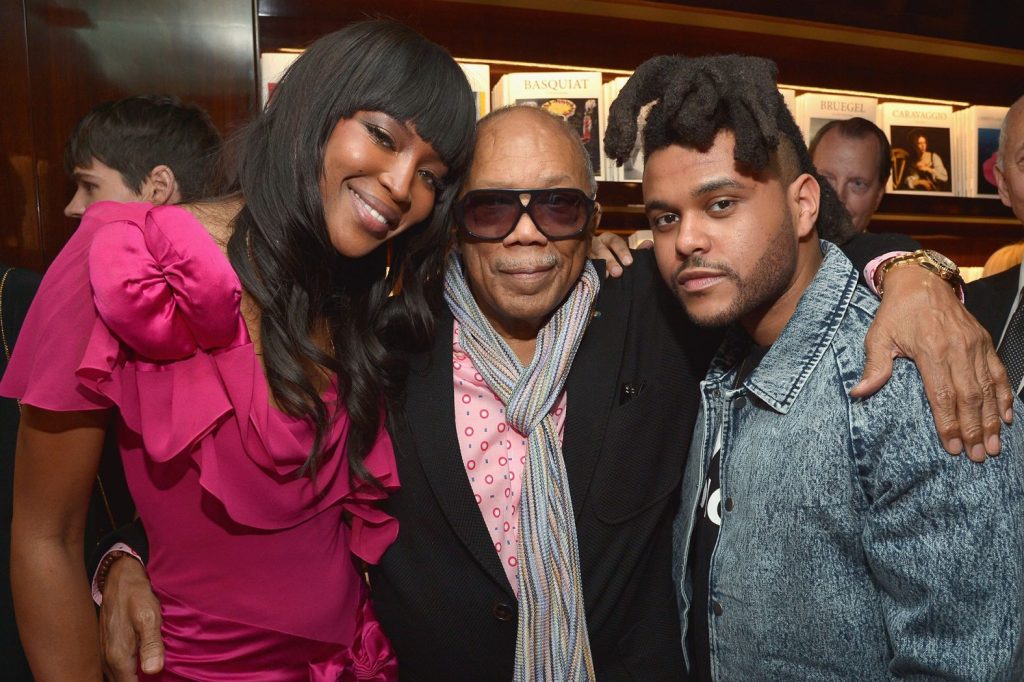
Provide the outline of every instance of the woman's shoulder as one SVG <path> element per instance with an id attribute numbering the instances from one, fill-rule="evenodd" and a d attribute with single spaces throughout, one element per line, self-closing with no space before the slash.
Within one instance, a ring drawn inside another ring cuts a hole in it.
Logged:
<path id="1" fill-rule="evenodd" d="M 88 272 L 96 309 L 103 320 L 130 348 L 150 360 L 171 360 L 186 357 L 199 349 L 213 349 L 229 345 L 238 338 L 241 284 L 221 247 L 192 213 L 178 206 L 153 206 L 149 204 L 100 202 L 92 206 L 83 217 L 82 229 L 87 231 L 91 239 L 88 251 Z"/>
<path id="2" fill-rule="evenodd" d="M 136 235 L 140 235 L 147 250 L 154 255 L 167 256 L 169 251 L 185 254 L 195 253 L 210 259 L 212 264 L 230 269 L 223 247 L 194 213 L 181 205 L 155 205 L 143 202 L 121 202 L 101 201 L 92 205 L 85 211 L 75 237 L 81 236 L 91 243 L 100 238 L 106 242 L 121 240 L 132 241 Z"/>

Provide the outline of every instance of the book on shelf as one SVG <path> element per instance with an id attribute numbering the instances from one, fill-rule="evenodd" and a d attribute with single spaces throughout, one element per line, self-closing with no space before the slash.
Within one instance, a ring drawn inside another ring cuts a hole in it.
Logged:
<path id="1" fill-rule="evenodd" d="M 872 97 L 819 93 L 806 93 L 796 97 L 796 120 L 808 145 L 819 130 L 832 120 L 843 120 L 856 117 L 863 118 L 873 123 L 877 123 L 877 99 Z"/>
<path id="2" fill-rule="evenodd" d="M 614 160 L 602 154 L 602 161 L 604 168 L 601 174 L 604 180 L 632 182 L 642 182 L 643 172 L 642 131 L 646 115 L 651 107 L 647 105 L 638 116 L 638 124 L 637 137 L 633 150 L 630 155 L 621 166 Z M 615 100 L 630 77 L 623 76 L 615 78 L 604 84 L 604 96 L 601 126 L 601 138 L 603 142 L 607 126 L 608 116 L 611 105 Z"/>
<path id="3" fill-rule="evenodd" d="M 539 107 L 554 115 L 562 117 L 578 132 L 589 155 L 598 179 L 603 179 L 603 160 L 601 134 L 602 105 L 603 97 L 601 72 L 538 72 L 510 73 L 502 76 L 492 91 L 492 108 L 497 109 L 507 105 L 519 104 Z"/>
<path id="4" fill-rule="evenodd" d="M 490 66 L 486 64 L 461 62 L 457 60 L 468 80 L 475 98 L 476 110 L 476 117 L 478 121 L 490 111 L 490 96 L 491 92 L 490 79 Z"/>
<path id="5" fill-rule="evenodd" d="M 998 190 L 994 173 L 1000 128 L 1008 111 L 1008 107 L 980 106 L 972 106 L 954 113 L 954 153 L 955 163 L 965 171 L 960 173 L 956 193 L 964 197 L 998 198 Z"/>
<path id="6" fill-rule="evenodd" d="M 260 55 L 261 101 L 261 108 L 265 108 L 269 101 L 275 87 L 285 72 L 300 55 L 299 53 L 265 52 Z"/>
<path id="7" fill-rule="evenodd" d="M 963 169 L 959 163 L 955 163 L 952 154 L 954 143 L 952 132 L 953 122 L 952 107 L 947 105 L 928 105 L 899 102 L 886 102 L 878 106 L 878 124 L 889 138 L 892 149 L 892 172 L 887 190 L 891 192 L 913 194 L 924 192 L 951 196 Z"/>
<path id="8" fill-rule="evenodd" d="M 797 119 L 796 100 L 796 93 L 794 89 L 788 88 L 779 88 L 779 92 L 783 97 L 784 101 L 795 121 Z"/>

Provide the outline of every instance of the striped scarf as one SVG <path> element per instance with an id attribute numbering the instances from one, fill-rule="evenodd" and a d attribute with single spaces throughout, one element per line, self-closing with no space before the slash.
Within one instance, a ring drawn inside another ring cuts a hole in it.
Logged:
<path id="1" fill-rule="evenodd" d="M 446 270 L 445 298 L 460 327 L 460 343 L 490 388 L 506 406 L 506 420 L 519 432 L 528 436 L 528 455 L 521 492 L 519 527 L 518 579 L 519 607 L 514 681 L 548 680 L 584 682 L 595 679 L 584 608 L 577 536 L 561 444 L 550 412 L 560 396 L 580 342 L 590 320 L 594 301 L 600 286 L 600 279 L 589 260 L 574 290 L 538 334 L 533 361 L 524 371 L 519 359 L 482 314 L 468 287 L 458 255 L 451 253 Z"/>

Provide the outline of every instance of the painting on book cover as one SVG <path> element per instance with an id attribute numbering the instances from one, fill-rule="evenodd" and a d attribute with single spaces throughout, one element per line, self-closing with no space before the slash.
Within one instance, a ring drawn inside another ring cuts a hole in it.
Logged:
<path id="1" fill-rule="evenodd" d="M 537 99 L 516 99 L 516 104 L 543 108 L 550 113 L 559 116 L 579 132 L 583 144 L 589 155 L 595 170 L 601 168 L 600 142 L 600 111 L 597 99 L 593 98 L 539 98 Z"/>
<path id="2" fill-rule="evenodd" d="M 951 133 L 949 128 L 941 127 L 892 125 L 891 129 L 892 161 L 892 180 L 894 188 L 901 190 L 932 192 L 949 192 L 952 186 L 951 179 L 953 171 L 950 164 Z"/>
<path id="3" fill-rule="evenodd" d="M 977 162 L 975 171 L 977 179 L 977 194 L 983 196 L 998 196 L 998 190 L 994 174 L 999 140 L 999 129 L 987 128 L 977 128 Z"/>

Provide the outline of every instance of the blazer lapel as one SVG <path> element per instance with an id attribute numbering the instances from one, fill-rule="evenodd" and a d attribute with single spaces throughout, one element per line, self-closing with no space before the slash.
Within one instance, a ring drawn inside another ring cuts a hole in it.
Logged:
<path id="1" fill-rule="evenodd" d="M 455 424 L 451 342 L 454 318 L 446 311 L 438 323 L 434 343 L 429 355 L 418 356 L 413 363 L 407 383 L 404 415 L 408 431 L 401 447 L 409 452 L 409 459 L 417 459 L 424 472 L 440 508 L 447 518 L 455 534 L 469 550 L 487 574 L 510 594 L 514 594 L 494 547 L 463 466 Z"/>
<path id="2" fill-rule="evenodd" d="M 567 412 L 563 443 L 563 453 L 575 515 L 579 517 L 602 446 L 608 417 L 617 396 L 621 359 L 630 311 L 630 299 L 623 280 L 604 280 L 603 263 L 594 262 L 603 281 L 591 320 L 573 363 L 567 383 Z"/>

